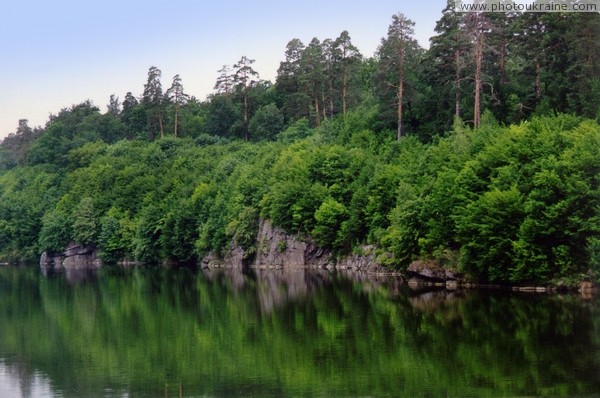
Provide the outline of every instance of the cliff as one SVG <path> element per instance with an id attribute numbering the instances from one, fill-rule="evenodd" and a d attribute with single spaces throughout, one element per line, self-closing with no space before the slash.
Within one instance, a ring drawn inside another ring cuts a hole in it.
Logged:
<path id="1" fill-rule="evenodd" d="M 92 245 L 84 245 L 73 242 L 71 242 L 67 247 L 65 251 L 61 253 L 55 253 L 43 252 L 40 258 L 40 267 L 44 268 L 67 269 L 82 269 L 99 268 L 101 265 L 101 261 L 98 257 L 96 247 Z"/>
<path id="2" fill-rule="evenodd" d="M 309 239 L 304 239 L 298 235 L 288 234 L 280 228 L 272 225 L 269 220 L 261 219 L 256 239 L 256 252 L 251 261 L 247 261 L 247 253 L 238 246 L 234 246 L 221 258 L 213 254 L 209 254 L 202 261 L 203 266 L 222 266 L 235 267 L 250 266 L 254 268 L 271 268 L 300 267 L 330 269 L 341 269 L 372 272 L 381 272 L 385 270 L 376 263 L 374 249 L 371 245 L 363 247 L 362 254 L 352 254 L 343 258 L 337 258 L 331 251 L 318 247 Z"/>

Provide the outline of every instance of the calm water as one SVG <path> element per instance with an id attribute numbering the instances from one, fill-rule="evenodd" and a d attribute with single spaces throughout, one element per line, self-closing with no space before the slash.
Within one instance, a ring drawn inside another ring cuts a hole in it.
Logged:
<path id="1" fill-rule="evenodd" d="M 303 270 L 242 272 L 233 270 L 202 272 L 183 270 L 103 270 L 97 274 L 42 275 L 38 269 L 0 267 L 0 397 L 94 397 L 182 396 L 327 397 L 554 396 L 600 396 L 600 302 L 575 296 L 519 295 L 503 292 L 415 293 L 393 278 L 376 279 Z"/>

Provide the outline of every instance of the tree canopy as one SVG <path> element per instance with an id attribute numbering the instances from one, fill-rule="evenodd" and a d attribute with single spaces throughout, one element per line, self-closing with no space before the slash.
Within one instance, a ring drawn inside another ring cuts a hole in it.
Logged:
<path id="1" fill-rule="evenodd" d="M 600 16 L 584 14 L 540 14 L 467 16 L 455 13 L 449 1 L 427 51 L 412 38 L 412 21 L 402 14 L 395 15 L 374 57 L 364 58 L 345 30 L 337 38 L 313 39 L 306 45 L 298 39 L 289 40 L 274 83 L 260 79 L 252 67 L 254 60 L 243 55 L 235 65 L 219 69 L 214 92 L 202 102 L 185 92 L 181 75 L 174 76 L 170 88 L 163 92 L 160 68 L 151 66 L 141 96 L 127 92 L 121 104 L 113 94 L 104 113 L 89 101 L 62 110 L 42 128 L 31 128 L 25 119 L 0 145 L 0 260 L 35 259 L 43 250 L 60 251 L 71 241 L 96 245 L 107 264 L 127 257 L 150 263 L 164 261 L 193 262 L 210 252 L 225 253 L 235 241 L 252 257 L 259 218 L 264 218 L 341 256 L 368 244 L 378 247 L 380 263 L 401 269 L 417 258 L 432 258 L 449 267 L 459 268 L 475 279 L 493 282 L 549 281 L 600 272 L 600 196 L 598 185 L 600 150 L 598 62 Z"/>

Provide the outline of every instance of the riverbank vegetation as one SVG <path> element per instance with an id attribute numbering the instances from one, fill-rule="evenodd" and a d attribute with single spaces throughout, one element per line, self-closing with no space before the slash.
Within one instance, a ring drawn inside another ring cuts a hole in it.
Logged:
<path id="1" fill-rule="evenodd" d="M 11 261 L 37 258 L 42 251 L 62 251 L 70 241 L 96 245 L 105 263 L 127 258 L 149 263 L 165 261 L 194 262 L 209 252 L 224 253 L 235 243 L 252 257 L 259 218 L 267 218 L 290 233 L 297 233 L 340 255 L 359 250 L 364 243 L 377 246 L 383 265 L 401 269 L 417 258 L 432 258 L 484 282 L 543 282 L 582 277 L 597 278 L 600 273 L 600 124 L 599 15 L 593 14 L 457 14 L 448 6 L 427 51 L 412 38 L 412 22 L 401 14 L 395 16 L 374 58 L 364 58 L 345 31 L 336 39 L 313 39 L 307 46 L 297 39 L 290 40 L 274 83 L 259 79 L 248 56 L 219 71 L 214 93 L 203 102 L 185 93 L 181 77 L 175 76 L 169 89 L 163 91 L 160 68 L 151 67 L 141 95 L 126 94 L 123 102 L 113 95 L 105 113 L 89 101 L 62 110 L 42 128 L 31 129 L 25 119 L 0 146 L 0 258 Z"/>

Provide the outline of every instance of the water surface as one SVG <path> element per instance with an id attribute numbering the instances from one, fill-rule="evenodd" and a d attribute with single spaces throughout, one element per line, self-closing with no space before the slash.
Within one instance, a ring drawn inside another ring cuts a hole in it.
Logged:
<path id="1" fill-rule="evenodd" d="M 0 397 L 54 397 L 199 396 L 220 397 L 243 396 L 267 397 L 448 396 L 600 396 L 600 302 L 573 295 L 531 295 L 497 291 L 437 292 L 414 292 L 395 278 L 381 278 L 294 269 L 253 271 L 217 270 L 198 272 L 187 270 L 104 269 L 97 273 L 42 274 L 38 269 L 0 267 Z"/>

